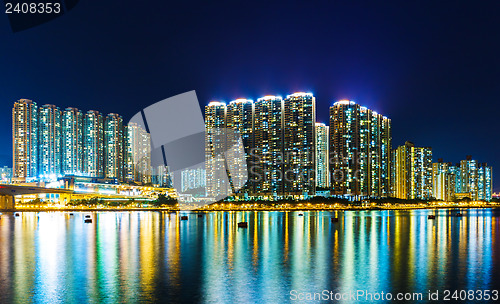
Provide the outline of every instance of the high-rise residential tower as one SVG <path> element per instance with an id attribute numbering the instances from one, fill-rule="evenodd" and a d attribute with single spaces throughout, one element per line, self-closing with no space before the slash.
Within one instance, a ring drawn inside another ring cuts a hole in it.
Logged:
<path id="1" fill-rule="evenodd" d="M 225 135 L 226 123 L 226 104 L 222 102 L 212 101 L 205 108 L 206 141 L 205 146 L 205 156 L 206 160 L 205 164 L 206 174 L 206 188 L 207 196 L 215 198 L 222 198 L 231 192 L 230 180 L 228 178 L 225 163 L 226 139 Z"/>
<path id="2" fill-rule="evenodd" d="M 315 153 L 316 161 L 316 187 L 323 188 L 329 188 L 329 150 L 328 141 L 329 131 L 329 127 L 322 123 L 316 123 L 316 155 Z"/>
<path id="3" fill-rule="evenodd" d="M 265 96 L 256 101 L 254 107 L 254 133 L 255 147 L 253 155 L 253 171 L 251 175 L 254 180 L 255 189 L 254 195 L 271 198 L 283 195 L 283 155 L 284 151 L 283 138 L 284 118 L 283 120 L 284 105 L 283 98 L 276 96 Z"/>
<path id="4" fill-rule="evenodd" d="M 391 130 L 391 120 L 384 116 L 365 107 L 360 106 L 353 101 L 343 100 L 334 103 L 330 110 L 329 148 L 330 158 L 330 181 L 333 195 L 355 198 L 370 197 L 388 197 L 390 190 L 390 163 L 392 139 Z"/>
<path id="5" fill-rule="evenodd" d="M 448 202 L 453 200 L 455 195 L 456 182 L 455 169 L 451 163 L 446 163 L 440 158 L 437 163 L 432 163 L 432 174 L 433 192 L 432 197 L 438 200 L 442 200 Z"/>
<path id="6" fill-rule="evenodd" d="M 83 171 L 83 115 L 81 111 L 75 108 L 70 107 L 65 109 L 62 115 L 62 158 L 62 173 L 65 175 L 81 175 Z"/>
<path id="7" fill-rule="evenodd" d="M 129 123 L 129 125 L 125 127 L 126 131 L 126 173 L 127 171 L 126 179 L 130 181 L 149 183 L 151 182 L 152 169 L 151 164 L 151 138 L 149 133 L 136 123 Z"/>
<path id="8" fill-rule="evenodd" d="M 38 178 L 38 107 L 36 103 L 31 100 L 25 99 L 20 99 L 14 103 L 14 106 L 12 111 L 13 149 L 13 180 L 23 182 Z"/>
<path id="9" fill-rule="evenodd" d="M 103 117 L 101 113 L 97 111 L 89 111 L 84 115 L 83 142 L 83 170 L 84 174 L 93 177 L 104 177 L 104 132 L 103 134 L 104 122 Z"/>
<path id="10" fill-rule="evenodd" d="M 469 194 L 470 199 L 476 200 L 478 196 L 478 165 L 477 161 L 472 159 L 472 156 L 468 155 L 465 160 L 461 160 L 460 164 L 461 194 Z"/>
<path id="11" fill-rule="evenodd" d="M 405 145 L 398 147 L 393 153 L 393 165 L 394 175 L 393 186 L 394 192 L 393 196 L 402 199 L 431 199 L 433 187 L 432 184 L 432 174 L 433 170 L 432 165 L 432 149 L 428 147 L 415 147 L 413 143 L 407 141 Z"/>
<path id="12" fill-rule="evenodd" d="M 38 127 L 39 141 L 38 139 L 39 147 L 39 168 L 38 173 L 41 179 L 52 179 L 62 174 L 61 162 L 62 158 L 61 151 L 61 111 L 57 106 L 48 104 L 50 105 L 43 105 L 39 110 Z"/>
<path id="13" fill-rule="evenodd" d="M 181 189 L 183 192 L 196 189 L 205 189 L 206 185 L 206 173 L 204 169 L 200 168 L 195 168 L 197 169 L 187 169 L 182 171 L 181 174 Z"/>
<path id="14" fill-rule="evenodd" d="M 106 117 L 104 125 L 104 170 L 106 178 L 116 179 L 120 181 L 124 180 L 124 140 L 125 142 L 123 120 L 119 114 L 109 113 Z"/>
<path id="15" fill-rule="evenodd" d="M 298 197 L 307 197 L 315 194 L 315 184 L 316 159 L 315 155 L 316 149 L 316 138 L 315 134 L 316 112 L 315 97 L 310 93 L 295 93 L 287 96 L 284 103 L 283 127 L 284 131 L 283 144 L 284 156 L 283 187 L 284 195 Z"/>
<path id="16" fill-rule="evenodd" d="M 481 163 L 478 168 L 478 195 L 477 199 L 479 200 L 486 201 L 491 201 L 492 197 L 492 167 L 490 167 L 485 163 Z"/>
<path id="17" fill-rule="evenodd" d="M 244 188 L 243 188 L 238 191 L 240 193 L 252 193 L 254 188 L 251 176 L 249 175 L 252 171 L 250 167 L 252 164 L 252 149 L 254 146 L 253 129 L 254 119 L 254 105 L 252 100 L 244 99 L 238 99 L 230 102 L 226 110 L 226 128 L 234 130 L 241 136 L 245 152 L 246 168 L 237 162 L 244 160 L 237 155 L 228 155 L 232 160 L 231 164 L 235 166 L 235 170 L 232 170 L 237 180 L 249 179 Z M 228 148 L 237 142 L 227 142 Z M 234 150 L 230 150 L 229 153 L 238 153 Z M 234 141 L 239 137 L 235 137 L 231 137 Z"/>

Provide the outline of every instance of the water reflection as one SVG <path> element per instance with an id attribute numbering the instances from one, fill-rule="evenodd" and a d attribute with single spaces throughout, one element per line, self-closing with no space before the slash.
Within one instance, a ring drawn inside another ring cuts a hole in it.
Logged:
<path id="1" fill-rule="evenodd" d="M 22 213 L 18 218 L 12 214 L 2 214 L 0 220 L 0 303 L 42 303 L 87 302 L 130 303 L 147 301 L 232 303 L 237 302 L 289 302 L 291 290 L 306 292 L 365 290 L 372 292 L 422 292 L 426 296 L 428 290 L 495 289 L 500 273 L 500 211 L 488 209 L 461 210 L 463 217 L 456 217 L 456 210 L 305 212 L 303 217 L 297 212 L 217 212 L 201 214 L 190 213 L 188 221 L 182 221 L 179 214 L 155 212 L 91 213 L 93 224 L 84 223 L 85 213 Z M 236 228 L 239 221 L 248 221 L 249 228 Z M 436 214 L 436 220 L 427 220 L 427 214 Z M 339 222 L 331 223 L 331 217 L 339 217 Z"/>

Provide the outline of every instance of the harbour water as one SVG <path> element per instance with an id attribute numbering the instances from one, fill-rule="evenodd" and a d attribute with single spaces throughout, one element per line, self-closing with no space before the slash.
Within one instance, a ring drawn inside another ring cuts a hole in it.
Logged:
<path id="1" fill-rule="evenodd" d="M 331 295 L 332 303 L 390 303 L 398 300 L 359 298 L 354 301 L 344 295 L 362 292 L 375 296 L 390 293 L 394 298 L 399 293 L 421 293 L 423 298 L 399 303 L 443 303 L 446 291 L 500 290 L 500 209 L 460 209 L 461 217 L 455 209 L 432 210 L 317 212 L 216 212 L 200 213 L 124 212 L 45 212 L 4 213 L 0 215 L 0 303 L 127 303 L 150 302 L 177 303 L 268 303 L 307 302 L 308 297 Z M 471 303 L 477 300 L 461 300 L 458 295 L 446 302 Z M 429 294 L 438 291 L 438 301 L 429 301 Z M 237 222 L 248 221 L 248 228 L 238 228 Z M 84 223 L 85 215 L 91 215 L 92 223 Z M 316 302 L 328 299 L 315 297 Z M 181 220 L 181 216 L 188 216 L 188 220 Z M 432 214 L 437 218 L 427 219 Z M 338 216 L 338 222 L 331 221 Z"/>

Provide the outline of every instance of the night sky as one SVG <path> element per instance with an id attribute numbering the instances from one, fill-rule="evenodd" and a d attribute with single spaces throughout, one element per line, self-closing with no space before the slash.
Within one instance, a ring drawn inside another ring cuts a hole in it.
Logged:
<path id="1" fill-rule="evenodd" d="M 432 146 L 434 159 L 457 162 L 469 155 L 494 167 L 494 189 L 500 192 L 500 168 L 498 131 L 500 84 L 500 1 L 393 1 L 275 1 L 184 1 L 151 3 L 147 1 L 126 4 L 122 1 L 96 1 L 82 0 L 72 11 L 50 22 L 18 33 L 12 32 L 6 15 L 0 15 L 0 131 L 0 166 L 11 166 L 11 109 L 14 101 L 21 98 L 34 99 L 39 105 L 50 103 L 62 108 L 73 106 L 85 111 L 92 109 L 107 113 L 112 112 L 122 114 L 126 121 L 143 108 L 165 98 L 195 89 L 202 107 L 212 100 L 228 101 L 242 97 L 256 99 L 265 95 L 285 95 L 298 91 L 312 92 L 316 95 L 318 121 L 328 122 L 328 107 L 338 99 L 350 99 L 390 117 L 393 123 L 393 147 L 410 140 L 418 146 Z"/>

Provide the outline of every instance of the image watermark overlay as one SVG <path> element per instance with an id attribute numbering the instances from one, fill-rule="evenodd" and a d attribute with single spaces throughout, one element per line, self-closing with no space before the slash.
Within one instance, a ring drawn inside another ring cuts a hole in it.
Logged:
<path id="1" fill-rule="evenodd" d="M 37 0 L 4 0 L 4 12 L 8 17 L 11 28 L 14 33 L 26 30 L 38 26 L 55 19 L 63 15 L 73 9 L 79 2 L 79 0 L 43 0 L 45 1 Z"/>
<path id="2" fill-rule="evenodd" d="M 155 168 L 163 166 L 168 171 L 171 178 L 171 186 L 175 188 L 180 197 L 188 193 L 184 185 L 183 172 L 200 171 L 205 173 L 205 183 L 200 183 L 197 196 L 194 202 L 199 206 L 207 205 L 225 198 L 235 193 L 245 185 L 248 179 L 248 171 L 242 137 L 236 130 L 221 128 L 208 128 L 205 124 L 195 91 L 190 91 L 158 102 L 146 108 L 132 117 L 128 125 L 139 126 L 150 134 L 151 166 Z M 143 159 L 137 158 L 133 160 L 139 167 Z M 185 202 L 181 198 L 180 205 Z"/>

